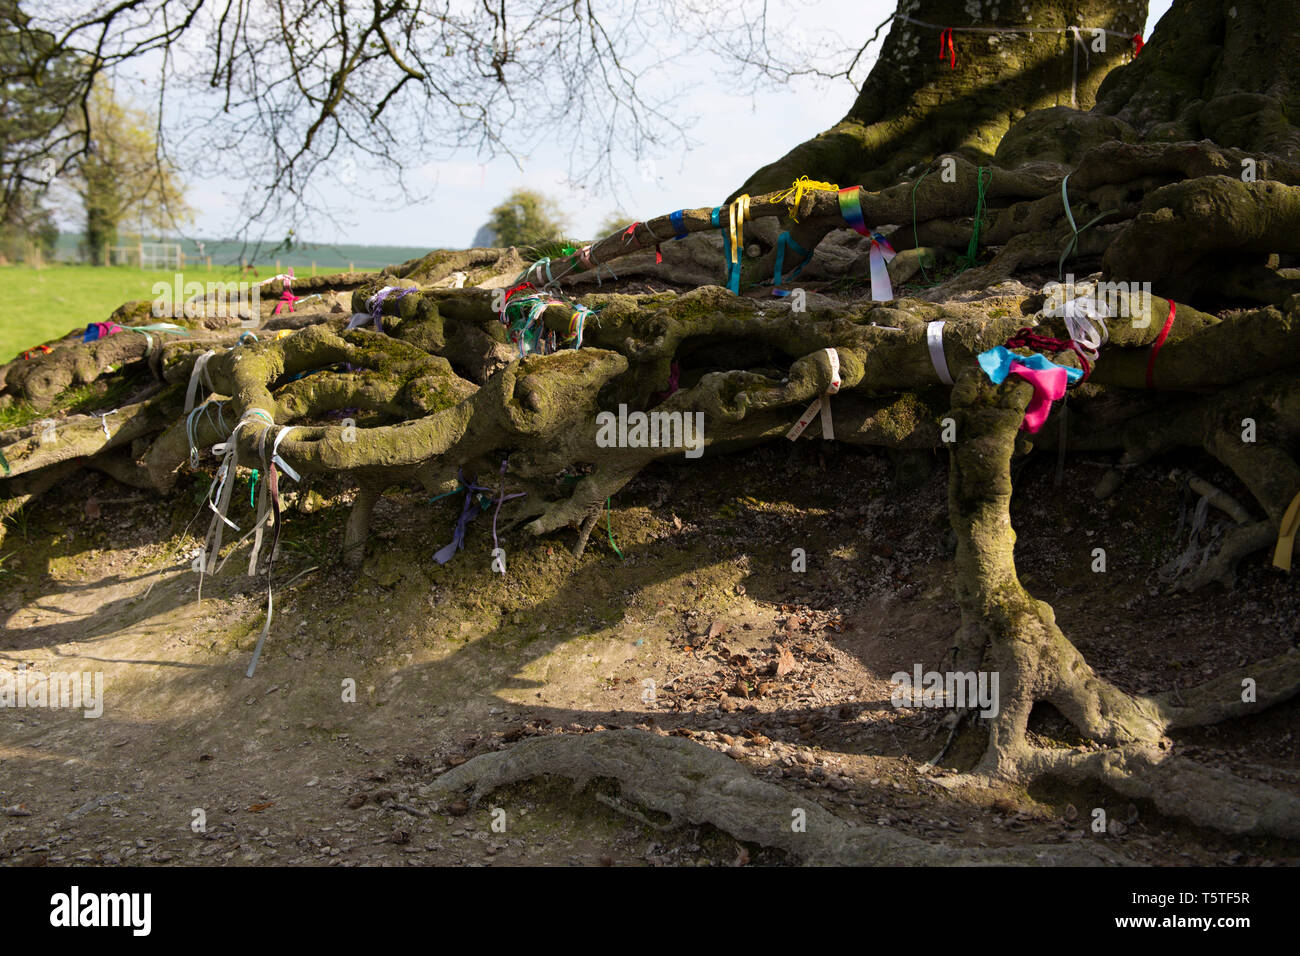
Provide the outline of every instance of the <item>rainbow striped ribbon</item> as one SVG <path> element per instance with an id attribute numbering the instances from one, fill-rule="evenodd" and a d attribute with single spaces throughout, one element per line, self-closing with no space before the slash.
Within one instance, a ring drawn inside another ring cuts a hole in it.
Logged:
<path id="1" fill-rule="evenodd" d="M 870 271 L 872 290 L 873 301 L 891 301 L 894 297 L 886 264 L 896 256 L 896 252 L 883 235 L 868 228 L 861 206 L 860 186 L 852 186 L 837 191 L 841 213 L 847 225 L 859 233 L 871 239 L 870 254 Z"/>

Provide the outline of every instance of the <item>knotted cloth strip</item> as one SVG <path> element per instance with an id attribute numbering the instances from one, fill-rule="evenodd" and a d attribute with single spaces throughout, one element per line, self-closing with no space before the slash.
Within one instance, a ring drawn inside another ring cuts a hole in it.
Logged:
<path id="1" fill-rule="evenodd" d="M 829 398 L 840 390 L 841 384 L 839 356 L 835 348 L 824 349 L 828 359 L 830 368 L 830 383 L 824 395 L 815 399 L 787 434 L 789 440 L 797 440 L 814 418 L 820 413 L 824 440 L 834 440 L 833 424 L 830 411 Z"/>

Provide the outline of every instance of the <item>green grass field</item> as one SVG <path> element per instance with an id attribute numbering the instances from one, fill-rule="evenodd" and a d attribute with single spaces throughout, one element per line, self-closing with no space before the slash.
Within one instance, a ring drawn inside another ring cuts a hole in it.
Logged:
<path id="1" fill-rule="evenodd" d="M 126 301 L 153 298 L 152 287 L 158 281 L 171 283 L 175 277 L 172 271 L 155 271 L 129 267 L 103 267 L 57 264 L 37 270 L 24 265 L 0 266 L 0 286 L 4 293 L 0 298 L 0 362 L 7 361 L 22 351 L 95 321 L 105 321 L 117 307 Z M 213 267 L 211 272 L 199 269 L 184 273 L 185 281 L 238 281 L 238 267 Z"/>

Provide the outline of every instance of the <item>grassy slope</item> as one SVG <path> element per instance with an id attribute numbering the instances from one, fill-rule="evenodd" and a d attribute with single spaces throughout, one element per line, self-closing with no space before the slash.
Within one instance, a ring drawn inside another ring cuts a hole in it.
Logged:
<path id="1" fill-rule="evenodd" d="M 0 304 L 0 363 L 24 350 L 94 321 L 104 321 L 123 302 L 136 299 L 151 299 L 153 283 L 174 281 L 174 272 L 146 270 L 130 267 L 100 267 L 59 264 L 38 270 L 25 266 L 0 266 L 0 286 L 4 291 Z M 215 268 L 211 272 L 199 270 L 184 274 L 185 281 L 224 281 L 238 278 L 237 267 Z"/>

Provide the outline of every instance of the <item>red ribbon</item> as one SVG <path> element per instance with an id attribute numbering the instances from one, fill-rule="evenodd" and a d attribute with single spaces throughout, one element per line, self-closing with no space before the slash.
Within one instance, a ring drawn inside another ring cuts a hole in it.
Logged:
<path id="1" fill-rule="evenodd" d="M 1146 388 L 1154 388 L 1154 381 L 1153 376 L 1155 360 L 1161 348 L 1165 342 L 1174 322 L 1176 309 L 1174 301 L 1170 299 L 1170 308 L 1167 318 L 1161 331 L 1151 347 L 1148 359 L 1146 374 Z"/>
<path id="2" fill-rule="evenodd" d="M 1023 327 L 1004 343 L 1007 349 L 1026 348 L 1039 352 L 1049 351 L 1054 352 L 1074 351 L 1078 357 L 1082 366 L 1084 381 L 1091 375 L 1091 365 L 1078 344 L 1071 339 L 1058 339 L 1037 334 L 1027 327 Z"/>
<path id="3" fill-rule="evenodd" d="M 1140 54 L 1145 44 L 1144 43 L 1141 33 L 1135 33 L 1132 37 L 1134 48 L 1133 54 L 1135 57 Z"/>
<path id="4" fill-rule="evenodd" d="M 641 244 L 635 234 L 635 230 L 638 225 L 640 225 L 640 222 L 634 222 L 626 229 L 623 235 L 623 240 L 625 244 L 629 238 L 637 244 L 637 249 L 641 248 Z"/>
<path id="5" fill-rule="evenodd" d="M 38 351 L 42 353 L 49 353 L 52 351 L 50 347 L 46 345 L 41 345 L 28 350 L 23 353 L 23 358 L 25 361 L 30 359 L 32 354 Z"/>
<path id="6" fill-rule="evenodd" d="M 950 69 L 955 70 L 956 59 L 955 48 L 953 40 L 953 32 L 952 28 L 947 28 L 941 32 L 939 50 L 939 57 L 940 62 L 944 61 L 946 57 L 950 59 Z"/>

